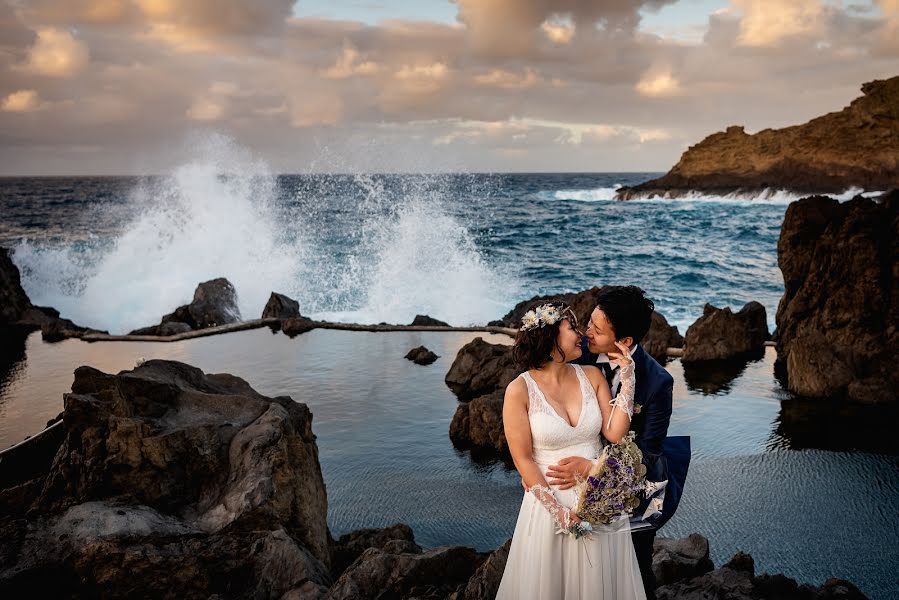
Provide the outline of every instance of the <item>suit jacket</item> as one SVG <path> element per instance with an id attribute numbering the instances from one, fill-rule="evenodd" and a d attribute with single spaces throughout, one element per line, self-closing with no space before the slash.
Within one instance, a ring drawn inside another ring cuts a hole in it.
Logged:
<path id="1" fill-rule="evenodd" d="M 668 481 L 661 515 L 657 515 L 651 522 L 658 529 L 673 515 L 679 501 L 690 457 L 689 438 L 668 438 L 667 433 L 672 411 L 673 377 L 640 346 L 631 354 L 635 364 L 635 413 L 632 418 L 630 429 L 636 433 L 635 441 L 643 455 L 643 462 L 647 468 L 647 481 Z M 589 352 L 585 337 L 582 343 L 583 355 L 575 363 L 585 365 L 596 365 L 597 355 Z M 646 498 L 634 514 L 642 515 L 650 501 Z M 677 459 L 674 470 L 669 470 L 670 459 Z M 641 408 L 636 412 L 637 405 Z"/>

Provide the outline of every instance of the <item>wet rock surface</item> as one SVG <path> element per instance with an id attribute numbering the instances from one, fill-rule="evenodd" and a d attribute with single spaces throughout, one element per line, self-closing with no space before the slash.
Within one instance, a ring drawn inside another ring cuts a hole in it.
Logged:
<path id="1" fill-rule="evenodd" d="M 266 305 L 263 310 L 261 317 L 263 319 L 271 318 L 284 319 L 301 317 L 298 302 L 282 294 L 272 292 L 270 297 Z"/>
<path id="2" fill-rule="evenodd" d="M 414 362 L 420 365 L 429 365 L 436 361 L 440 357 L 422 345 L 409 351 L 405 356 L 405 358 Z"/>
<path id="3" fill-rule="evenodd" d="M 687 331 L 684 344 L 683 362 L 726 361 L 744 360 L 763 356 L 765 343 L 769 336 L 767 328 L 767 320 L 765 308 L 759 302 L 749 302 L 739 311 L 735 313 L 728 307 L 720 309 L 706 303 L 703 314 Z"/>
<path id="4" fill-rule="evenodd" d="M 893 191 L 877 201 L 860 197 L 844 203 L 825 197 L 806 198 L 793 203 L 787 209 L 778 245 L 778 262 L 784 277 L 785 292 L 777 311 L 777 371 L 789 390 L 799 396 L 844 399 L 854 403 L 895 407 L 899 404 L 899 371 L 894 363 L 899 351 L 899 191 Z"/>

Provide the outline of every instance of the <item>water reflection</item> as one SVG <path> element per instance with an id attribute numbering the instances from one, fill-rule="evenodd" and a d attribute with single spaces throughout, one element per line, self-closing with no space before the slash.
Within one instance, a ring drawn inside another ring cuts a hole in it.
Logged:
<path id="1" fill-rule="evenodd" d="M 760 361 L 765 357 L 763 352 L 756 357 L 744 360 L 726 361 L 711 361 L 703 363 L 684 363 L 683 368 L 683 374 L 688 389 L 707 395 L 724 395 L 731 391 L 732 383 L 743 374 L 750 363 Z"/>
<path id="2" fill-rule="evenodd" d="M 820 399 L 786 398 L 781 403 L 781 410 L 775 422 L 776 426 L 770 446 L 797 450 L 806 449 L 818 449 L 838 451 L 848 451 L 857 450 L 894 455 L 899 455 L 899 439 L 896 435 L 895 425 L 899 420 L 899 412 L 896 408 L 874 407 L 851 404 L 846 401 L 835 401 Z"/>
<path id="3" fill-rule="evenodd" d="M 18 329 L 0 328 L 0 421 L 7 420 L 7 401 L 8 395 L 7 390 L 13 386 L 16 380 L 22 377 L 25 369 L 26 349 L 26 335 Z M 0 448 L 6 447 L 1 442 Z"/>

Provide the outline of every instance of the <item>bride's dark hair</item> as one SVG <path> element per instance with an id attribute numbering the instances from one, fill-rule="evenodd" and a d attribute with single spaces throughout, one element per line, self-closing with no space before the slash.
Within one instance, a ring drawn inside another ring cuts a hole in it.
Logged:
<path id="1" fill-rule="evenodd" d="M 556 349 L 561 355 L 564 361 L 568 361 L 565 353 L 558 343 L 558 336 L 561 325 L 564 320 L 568 320 L 573 328 L 577 328 L 577 320 L 569 304 L 560 301 L 556 302 L 537 301 L 528 307 L 528 311 L 536 309 L 538 306 L 551 305 L 559 311 L 561 318 L 553 324 L 526 330 L 519 329 L 513 347 L 512 356 L 516 363 L 524 369 L 538 369 L 552 360 L 552 350 Z"/>

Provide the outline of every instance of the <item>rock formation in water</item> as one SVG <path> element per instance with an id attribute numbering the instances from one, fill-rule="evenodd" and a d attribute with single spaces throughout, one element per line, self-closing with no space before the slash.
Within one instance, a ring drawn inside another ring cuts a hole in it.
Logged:
<path id="1" fill-rule="evenodd" d="M 556 301 L 566 302 L 570 305 L 582 329 L 586 329 L 591 314 L 597 304 L 596 299 L 606 286 L 595 287 L 576 293 L 570 293 L 542 296 L 536 296 L 528 300 L 520 302 L 508 313 L 501 319 L 489 323 L 489 325 L 518 329 L 521 325 L 521 319 L 527 310 L 537 303 Z M 645 338 L 640 342 L 646 351 L 658 361 L 663 364 L 667 359 L 667 349 L 671 347 L 680 348 L 683 344 L 683 338 L 679 333 L 676 327 L 669 325 L 664 316 L 654 311 L 652 318 L 651 327 Z"/>
<path id="2" fill-rule="evenodd" d="M 756 193 L 768 189 L 781 189 L 801 193 L 841 193 L 851 188 L 870 190 L 886 190 L 899 187 L 899 76 L 863 84 L 861 90 L 863 94 L 842 110 L 816 118 L 804 124 L 775 130 L 767 129 L 748 135 L 741 126 L 728 127 L 726 131 L 713 134 L 687 150 L 673 168 L 660 178 L 620 190 L 618 196 L 623 199 L 637 196 L 680 195 L 694 191 L 713 194 Z"/>
<path id="3" fill-rule="evenodd" d="M 410 325 L 415 326 L 449 326 L 449 324 L 445 322 L 433 318 L 427 315 L 416 315 Z"/>
<path id="4" fill-rule="evenodd" d="M 728 307 L 720 309 L 706 303 L 702 316 L 687 329 L 682 362 L 691 363 L 710 361 L 733 361 L 761 357 L 764 353 L 765 342 L 769 337 L 765 307 L 755 301 L 747 303 L 739 312 L 735 313 Z"/>
<path id="5" fill-rule="evenodd" d="M 876 200 L 859 197 L 843 204 L 827 197 L 809 197 L 793 203 L 787 209 L 778 244 L 778 262 L 783 274 L 785 291 L 777 312 L 777 370 L 790 391 L 800 396 L 847 399 L 855 403 L 897 407 L 899 376 L 896 359 L 899 354 L 899 189 Z"/>
<path id="6" fill-rule="evenodd" d="M 44 341 L 53 342 L 73 337 L 80 337 L 87 333 L 104 333 L 79 326 L 67 319 L 61 318 L 59 312 L 50 307 L 39 307 L 33 305 L 21 285 L 20 272 L 11 259 L 8 249 L 0 247 L 0 334 L 0 338 L 6 340 L 20 337 L 40 328 Z"/>
<path id="7" fill-rule="evenodd" d="M 233 323 L 241 322 L 241 317 L 237 302 L 237 294 L 233 285 L 226 278 L 218 278 L 198 284 L 191 303 L 179 307 L 172 312 L 162 317 L 160 324 L 131 331 L 128 335 L 149 335 L 166 336 Z"/>
<path id="8" fill-rule="evenodd" d="M 414 362 L 419 365 L 429 365 L 436 361 L 440 357 L 424 346 L 419 346 L 409 351 L 405 356 L 405 358 Z"/>
<path id="9" fill-rule="evenodd" d="M 461 401 L 465 402 L 497 390 L 503 391 L 508 384 L 520 374 L 521 370 L 512 358 L 512 347 L 508 345 L 491 344 L 479 336 L 460 349 L 445 378 L 445 383 Z"/>
<path id="10" fill-rule="evenodd" d="M 302 316 L 299 310 L 299 303 L 296 301 L 282 294 L 272 292 L 261 316 L 262 319 L 273 318 L 279 319 L 298 318 Z"/>

